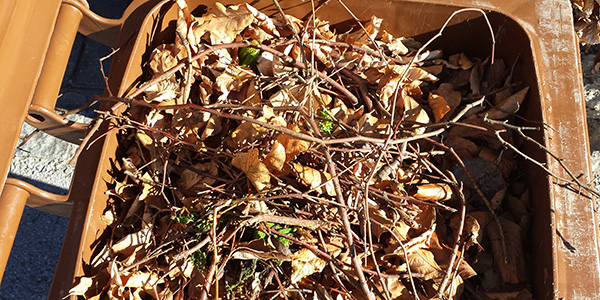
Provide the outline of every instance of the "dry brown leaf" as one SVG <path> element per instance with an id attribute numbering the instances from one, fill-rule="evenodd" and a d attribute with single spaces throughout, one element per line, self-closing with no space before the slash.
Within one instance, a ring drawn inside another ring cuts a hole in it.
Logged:
<path id="1" fill-rule="evenodd" d="M 132 251 L 139 246 L 145 245 L 151 242 L 153 234 L 152 233 L 152 226 L 148 226 L 149 224 L 140 230 L 134 233 L 129 234 L 124 237 L 120 240 L 112 245 L 111 249 L 115 253 L 127 252 Z"/>
<path id="2" fill-rule="evenodd" d="M 164 282 L 164 280 L 160 280 L 158 274 L 151 272 L 134 272 L 133 274 L 127 275 L 127 278 L 124 284 L 125 287 L 136 288 L 143 288 L 147 289 L 151 291 L 154 286 Z"/>
<path id="3" fill-rule="evenodd" d="M 464 53 L 460 53 L 458 54 L 454 54 L 449 57 L 447 62 L 445 62 L 446 67 L 450 68 L 451 69 L 460 69 L 467 70 L 471 69 L 474 65 L 474 64 Z"/>
<path id="4" fill-rule="evenodd" d="M 216 176 L 218 173 L 218 164 L 214 161 L 209 162 L 197 164 L 191 166 L 183 171 L 180 178 L 178 182 L 178 187 L 184 191 L 189 194 L 194 194 L 207 189 L 216 182 Z"/>
<path id="5" fill-rule="evenodd" d="M 461 96 L 460 92 L 454 90 L 451 84 L 447 83 L 442 83 L 437 89 L 432 91 L 429 97 L 430 105 L 432 109 L 434 116 L 435 121 L 438 122 L 446 116 L 450 116 L 456 109 L 460 105 L 461 101 Z"/>
<path id="6" fill-rule="evenodd" d="M 252 6 L 246 3 L 242 4 L 243 5 L 245 9 L 251 13 L 254 18 L 253 21 L 253 29 L 256 28 L 255 30 L 252 30 L 249 37 L 261 44 L 264 40 L 281 36 L 275 25 L 272 19 Z"/>
<path id="7" fill-rule="evenodd" d="M 221 117 L 214 115 L 210 115 L 210 116 L 204 128 L 200 137 L 202 141 L 206 140 L 209 137 L 214 136 L 220 133 L 222 129 L 222 124 L 221 126 L 222 119 Z"/>
<path id="8" fill-rule="evenodd" d="M 508 259 L 508 263 L 505 263 L 504 258 L 504 253 L 499 229 L 495 222 L 491 222 L 486 228 L 486 232 L 491 242 L 491 250 L 494 258 L 494 262 L 500 273 L 504 282 L 509 283 L 520 283 L 527 280 L 527 273 L 525 265 L 525 259 L 523 251 L 521 227 L 519 225 L 502 217 L 499 217 L 503 230 Z"/>
<path id="9" fill-rule="evenodd" d="M 490 199 L 490 203 L 492 207 L 492 209 L 497 210 L 499 209 L 503 202 L 508 190 L 508 186 L 503 188 L 494 194 L 494 196 Z"/>
<path id="10" fill-rule="evenodd" d="M 306 248 L 303 248 L 293 254 L 291 265 L 292 265 L 292 272 L 290 280 L 294 284 L 300 281 L 304 278 L 311 275 L 322 271 L 327 263 L 322 259 L 315 255 L 313 252 Z M 330 255 L 335 258 L 339 256 L 342 252 L 342 248 L 340 248 L 340 244 L 335 242 L 331 243 L 327 243 L 325 247 Z"/>
<path id="11" fill-rule="evenodd" d="M 216 77 L 214 85 L 221 95 L 218 97 L 219 101 L 225 101 L 229 96 L 230 92 L 235 91 L 240 91 L 243 87 L 251 82 L 255 75 L 251 69 L 247 67 L 243 67 L 238 65 L 229 65 L 221 74 Z"/>
<path id="12" fill-rule="evenodd" d="M 472 246 L 475 245 L 479 246 L 483 237 L 483 230 L 485 227 L 480 224 L 477 218 L 473 216 L 473 212 L 466 215 L 462 234 L 464 239 L 466 239 L 465 247 L 468 249 Z M 449 226 L 456 232 L 460 224 L 458 224 L 460 219 L 458 215 L 452 218 Z"/>
<path id="13" fill-rule="evenodd" d="M 528 91 L 530 87 L 527 87 L 509 97 L 496 106 L 481 114 L 485 116 L 490 119 L 499 120 L 504 119 L 510 115 L 516 113 L 520 107 L 521 103 L 523 102 Z"/>
<path id="14" fill-rule="evenodd" d="M 437 280 L 441 279 L 444 275 L 444 273 L 435 260 L 433 253 L 431 251 L 423 249 L 419 249 L 408 253 L 408 264 L 413 272 L 422 274 L 424 280 Z"/>
<path id="15" fill-rule="evenodd" d="M 232 160 L 232 165 L 242 170 L 246 175 L 249 180 L 253 185 L 259 192 L 269 188 L 270 186 L 270 175 L 268 169 L 265 164 L 260 161 L 258 157 L 258 149 L 254 148 L 246 152 L 238 152 Z"/>
<path id="16" fill-rule="evenodd" d="M 369 112 L 362 115 L 358 122 L 359 131 L 363 136 L 376 137 L 381 138 L 386 137 L 389 129 L 389 119 L 379 119 Z"/>
<path id="17" fill-rule="evenodd" d="M 496 59 L 493 64 L 491 64 L 486 74 L 485 79 L 486 90 L 491 91 L 500 87 L 504 85 L 507 74 L 508 76 L 505 62 L 501 59 Z"/>
<path id="18" fill-rule="evenodd" d="M 415 129 L 412 130 L 417 134 L 421 134 L 425 132 L 427 126 L 422 126 L 430 123 L 430 119 L 427 113 L 423 107 L 416 101 L 410 96 L 403 96 L 397 104 L 397 108 L 404 114 L 404 120 L 407 122 L 415 122 Z"/>
<path id="19" fill-rule="evenodd" d="M 409 68 L 405 80 L 410 81 L 419 81 L 436 82 L 439 80 L 437 77 L 421 68 L 412 66 L 410 69 L 408 65 L 393 65 L 391 68 L 391 74 L 388 75 L 396 76 L 400 76 L 406 72 L 406 69 Z M 391 82 L 395 80 L 391 80 Z"/>
<path id="20" fill-rule="evenodd" d="M 292 136 L 287 134 L 280 134 L 277 139 L 280 143 L 284 146 L 286 154 L 286 162 L 292 159 L 299 154 L 306 152 L 312 144 L 312 142 L 306 141 Z M 301 132 L 307 134 L 309 134 L 304 131 L 296 124 L 290 124 L 287 128 L 291 130 L 299 133 Z"/>
<path id="21" fill-rule="evenodd" d="M 388 232 L 392 233 L 393 237 L 392 242 L 394 249 L 399 246 L 399 242 L 403 242 L 407 240 L 409 230 L 412 228 L 404 222 L 398 222 L 392 221 L 389 217 L 385 215 L 385 211 L 373 208 L 369 209 L 369 218 L 374 222 L 370 222 L 371 226 L 371 230 L 374 237 L 379 238 L 383 233 Z M 400 239 L 400 241 L 395 241 L 396 238 Z"/>
<path id="22" fill-rule="evenodd" d="M 264 138 L 268 133 L 268 129 L 253 123 L 247 122 L 242 122 L 235 130 L 231 135 L 231 140 L 228 140 L 228 145 L 233 148 L 237 149 L 243 146 L 249 145 L 255 142 Z M 268 121 L 263 117 L 261 117 L 256 120 L 263 122 Z"/>
<path id="23" fill-rule="evenodd" d="M 270 152 L 265 159 L 265 163 L 270 170 L 279 172 L 282 170 L 285 163 L 290 161 L 297 155 L 307 151 L 313 143 L 311 142 L 296 138 L 288 134 L 283 133 L 278 135 L 277 139 L 274 142 Z M 306 133 L 296 124 L 289 124 L 287 128 L 293 131 Z"/>
<path id="24" fill-rule="evenodd" d="M 401 280 L 394 278 L 384 278 L 382 279 L 387 288 L 390 293 L 391 299 L 396 300 L 414 300 L 415 298 L 413 295 L 411 290 L 405 287 Z M 375 285 L 381 287 L 378 289 L 382 290 L 380 281 L 376 279 Z"/>
<path id="25" fill-rule="evenodd" d="M 293 169 L 296 173 L 300 182 L 305 185 L 316 191 L 320 194 L 325 194 L 331 196 L 335 196 L 336 194 L 334 186 L 329 173 L 321 171 L 302 165 L 298 163 L 293 163 L 292 166 Z"/>
<path id="26" fill-rule="evenodd" d="M 280 172 L 283 168 L 286 161 L 286 149 L 279 141 L 275 140 L 268 155 L 265 158 L 264 162 L 268 169 L 272 172 Z"/>
<path id="27" fill-rule="evenodd" d="M 196 40 L 193 41 L 193 44 L 201 44 L 200 40 L 205 34 L 209 34 L 209 40 L 213 45 L 233 42 L 236 36 L 242 32 L 246 28 L 254 21 L 254 15 L 248 10 L 246 6 L 240 5 L 234 5 L 226 7 L 217 2 L 214 9 L 211 12 L 204 16 L 196 18 L 195 22 L 192 25 L 192 31 Z"/>
<path id="28" fill-rule="evenodd" d="M 158 75 L 163 74 L 167 71 L 174 67 L 178 63 L 177 54 L 178 50 L 174 45 L 170 44 L 162 44 L 157 47 L 151 52 L 150 57 L 149 65 L 154 75 Z"/>
<path id="29" fill-rule="evenodd" d="M 415 192 L 410 195 L 419 200 L 426 201 L 445 201 L 451 199 L 453 194 L 452 189 L 448 184 L 440 183 L 429 183 L 427 184 L 422 184 L 414 186 Z"/>
<path id="30" fill-rule="evenodd" d="M 102 213 L 101 219 L 104 223 L 106 226 L 110 226 L 115 221 L 115 217 L 113 211 L 109 209 L 103 215 Z"/>
<path id="31" fill-rule="evenodd" d="M 429 94 L 429 105 L 432 111 L 434 118 L 435 122 L 439 122 L 442 119 L 449 113 L 451 112 L 451 108 L 450 107 L 444 98 L 444 97 L 443 97 L 433 93 Z"/>
<path id="32" fill-rule="evenodd" d="M 472 92 L 472 94 L 476 96 L 481 95 L 481 72 L 480 67 L 481 69 L 481 63 L 477 62 L 471 70 L 469 80 L 470 87 Z"/>
<path id="33" fill-rule="evenodd" d="M 371 41 L 375 39 L 380 30 L 383 19 L 379 18 L 375 16 L 371 16 L 370 20 L 364 24 L 366 30 L 358 29 L 354 32 L 348 35 L 348 40 L 350 43 L 353 42 L 357 45 L 362 45 Z"/>
<path id="34" fill-rule="evenodd" d="M 178 85 L 174 78 L 170 80 L 164 80 L 150 86 L 145 90 L 145 96 L 144 98 L 146 102 L 157 102 L 163 105 L 175 104 L 176 99 L 178 99 L 179 93 L 178 89 L 179 89 Z M 155 113 L 160 113 L 159 111 Z"/>
<path id="35" fill-rule="evenodd" d="M 392 53 L 392 54 L 396 56 L 405 55 L 409 52 L 409 49 L 405 46 L 403 42 L 402 43 L 403 38 L 394 38 L 391 34 L 384 30 L 383 31 L 381 39 L 382 44 L 386 46 Z"/>
<path id="36" fill-rule="evenodd" d="M 94 277 L 81 277 L 77 280 L 79 281 L 74 287 L 69 290 L 68 295 L 69 296 L 84 296 L 89 292 L 90 292 L 93 286 L 95 289 L 96 282 L 96 278 Z"/>
<path id="37" fill-rule="evenodd" d="M 323 270 L 327 263 L 322 259 L 315 255 L 313 252 L 306 248 L 303 248 L 293 254 L 292 265 L 292 273 L 290 277 L 292 284 L 296 283 L 306 277 Z"/>
<path id="38" fill-rule="evenodd" d="M 263 260 L 276 259 L 282 261 L 287 261 L 291 260 L 291 254 L 288 248 L 282 245 L 281 246 L 283 251 L 280 251 L 276 248 L 271 247 L 265 239 L 260 238 L 247 242 L 240 242 L 232 254 L 232 258 L 236 259 L 245 260 L 257 260 L 255 259 Z M 271 243 L 276 243 L 281 241 L 275 239 L 271 239 Z"/>

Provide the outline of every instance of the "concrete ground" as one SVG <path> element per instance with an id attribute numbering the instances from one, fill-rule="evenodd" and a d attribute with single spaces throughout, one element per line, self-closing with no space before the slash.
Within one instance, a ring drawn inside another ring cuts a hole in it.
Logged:
<path id="1" fill-rule="evenodd" d="M 45 299 L 49 291 L 68 219 L 26 207 L 0 290 L 0 300 L 19 299 Z M 17 150 L 12 163 L 10 176 L 19 178 L 54 193 L 67 194 L 74 169 L 67 164 L 76 150 L 76 146 L 56 139 L 43 133 L 39 133 Z M 75 108 L 87 102 L 95 95 L 101 95 L 104 89 L 98 59 L 110 53 L 112 49 L 81 36 L 77 36 L 64 79 L 60 98 L 57 107 L 67 109 Z M 600 76 L 591 72 L 593 55 L 582 52 L 584 81 L 588 106 L 588 118 L 590 137 L 593 152 L 592 156 L 595 176 L 599 183 L 600 165 Z M 119 18 L 129 1 L 112 0 L 108 1 L 89 0 L 92 10 L 106 17 Z M 74 116 L 73 120 L 88 122 L 95 114 L 90 110 Z M 34 131 L 32 127 L 24 125 L 21 137 L 25 138 Z"/>

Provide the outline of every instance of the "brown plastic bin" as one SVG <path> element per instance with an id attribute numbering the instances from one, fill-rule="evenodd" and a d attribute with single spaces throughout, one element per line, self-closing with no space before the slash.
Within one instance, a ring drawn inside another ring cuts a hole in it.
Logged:
<path id="1" fill-rule="evenodd" d="M 10 252 L 25 205 L 63 216 L 69 216 L 74 203 L 89 201 L 89 196 L 102 146 L 96 148 L 83 154 L 74 176 L 68 196 L 51 194 L 23 181 L 7 177 L 22 126 L 25 121 L 47 133 L 71 142 L 78 143 L 84 135 L 88 124 L 72 122 L 54 111 L 55 105 L 64 73 L 77 31 L 104 44 L 116 47 L 118 37 L 125 39 L 133 34 L 132 29 L 138 28 L 154 3 L 143 0 L 134 0 L 120 19 L 106 19 L 92 12 L 85 0 L 2 0 L 0 4 L 0 89 L 0 158 L 0 282 L 9 257 Z"/>
<path id="2" fill-rule="evenodd" d="M 552 129 L 537 133 L 534 137 L 559 157 L 582 182 L 591 182 L 589 152 L 578 49 L 572 25 L 571 8 L 569 1 L 541 1 L 519 0 L 497 1 L 456 0 L 452 1 L 382 0 L 344 0 L 345 4 L 361 19 L 366 20 L 373 15 L 384 18 L 383 27 L 396 36 L 412 36 L 423 42 L 432 37 L 455 10 L 466 7 L 480 8 L 488 11 L 496 37 L 496 56 L 511 62 L 520 57 L 514 80 L 522 86 L 530 86 L 530 93 L 519 113 L 528 120 L 547 123 Z M 530 250 L 533 268 L 531 282 L 535 299 L 600 299 L 600 261 L 598 243 L 598 225 L 594 214 L 595 201 L 583 192 L 565 187 L 531 163 L 526 170 L 534 211 Z M 106 186 L 113 180 L 110 174 L 111 164 L 118 163 L 116 132 L 110 131 L 95 147 L 102 147 L 95 176 L 89 178 L 91 191 L 89 202 L 81 201 L 75 203 L 66 237 L 50 295 L 50 299 L 62 299 L 72 286 L 75 277 L 83 275 L 83 265 L 90 260 L 91 247 L 103 230 L 104 223 L 99 219 L 107 204 Z M 121 96 L 138 84 L 142 74 L 142 65 L 151 50 L 163 41 L 173 42 L 174 20 L 177 15 L 172 2 L 163 1 L 157 4 L 146 17 L 138 33 L 131 38 L 121 38 L 121 49 L 114 58 L 110 76 L 110 83 L 113 93 Z M 491 41 L 487 26 L 478 12 L 466 12 L 457 16 L 431 48 L 442 48 L 447 53 L 464 52 L 471 56 L 487 57 L 490 53 Z M 351 19 L 337 1 L 332 1 L 317 12 L 319 17 L 346 28 L 353 25 Z M 528 155 L 546 163 L 551 172 L 561 177 L 569 177 L 555 160 L 532 144 L 521 149 Z M 304 17 L 311 9 L 311 1 L 285 0 L 280 2 L 288 14 Z M 259 0 L 251 3 L 259 9 L 275 14 L 276 10 L 271 0 Z M 212 7 L 214 1 L 188 1 L 192 8 L 202 5 Z M 225 0 L 223 4 L 235 4 Z"/>

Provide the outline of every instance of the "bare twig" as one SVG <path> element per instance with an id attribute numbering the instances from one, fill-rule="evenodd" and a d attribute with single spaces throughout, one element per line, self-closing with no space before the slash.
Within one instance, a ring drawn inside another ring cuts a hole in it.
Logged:
<path id="1" fill-rule="evenodd" d="M 352 231 L 347 214 L 347 210 L 343 207 L 339 207 L 340 214 L 348 242 L 350 246 L 350 253 L 353 264 L 355 268 L 356 274 L 360 282 L 362 291 L 369 300 L 375 300 L 374 296 L 370 290 L 365 279 L 361 264 L 356 251 L 356 247 L 353 240 Z M 330 174 L 332 176 L 336 194 L 337 201 L 341 204 L 345 204 L 343 195 L 339 181 L 336 175 L 336 169 L 329 150 L 325 146 L 324 152 L 327 162 Z"/>
<path id="2" fill-rule="evenodd" d="M 458 249 L 460 245 L 461 238 L 463 231 L 466 215 L 466 201 L 464 196 L 462 192 L 462 186 L 459 186 L 455 178 L 453 178 L 454 183 L 453 188 L 457 194 L 460 201 L 461 206 L 460 211 L 460 219 L 454 242 L 454 246 L 452 250 L 452 255 L 442 282 L 440 284 L 437 295 L 438 298 L 443 299 L 445 291 L 453 269 L 455 260 L 458 255 Z M 449 171 L 449 176 L 454 177 L 450 172 Z"/>

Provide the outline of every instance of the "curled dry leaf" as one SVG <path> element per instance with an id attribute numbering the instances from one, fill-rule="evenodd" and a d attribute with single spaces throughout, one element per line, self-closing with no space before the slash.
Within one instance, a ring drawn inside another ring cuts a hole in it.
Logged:
<path id="1" fill-rule="evenodd" d="M 95 286 L 96 281 L 95 278 L 85 277 L 81 277 L 80 279 L 79 277 L 79 282 L 72 288 L 68 291 L 68 296 L 85 296 L 92 287 Z"/>
<path id="2" fill-rule="evenodd" d="M 426 201 L 445 201 L 451 199 L 453 194 L 452 189 L 448 184 L 442 183 L 429 183 L 425 184 L 415 185 L 415 192 L 410 196 L 412 196 L 419 200 Z"/>

